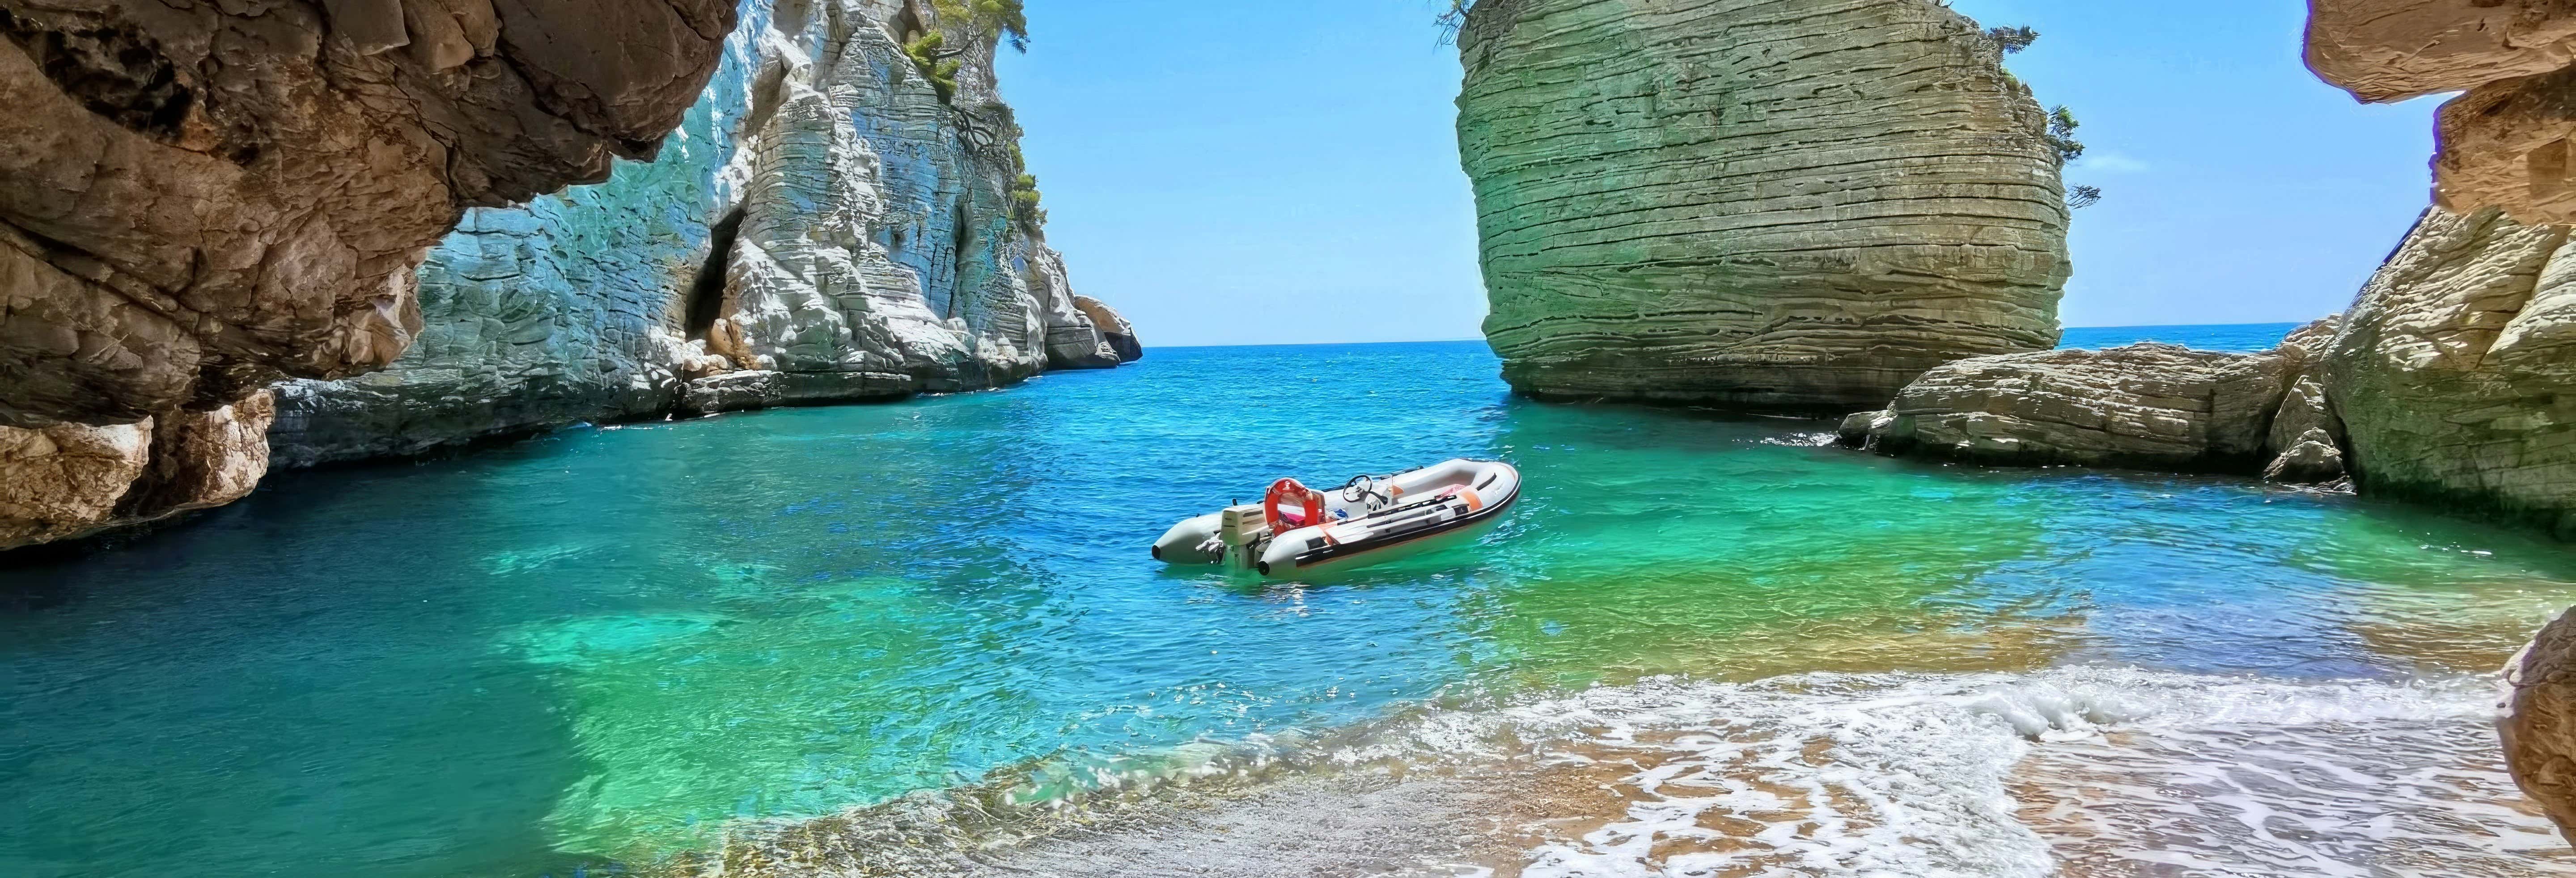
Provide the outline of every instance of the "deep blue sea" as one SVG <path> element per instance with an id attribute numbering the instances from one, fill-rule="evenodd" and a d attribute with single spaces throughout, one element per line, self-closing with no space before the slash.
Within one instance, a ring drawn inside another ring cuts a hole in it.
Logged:
<path id="1" fill-rule="evenodd" d="M 1498 867 L 1530 874 L 2034 874 L 2075 863 L 2087 874 L 2559 874 L 2575 866 L 2495 764 L 2480 681 L 2552 610 L 2576 600 L 2576 554 L 2520 534 L 2340 495 L 2221 478 L 1923 465 L 1822 446 L 1823 422 L 1514 399 L 1481 342 L 1159 350 L 1118 371 L 1055 374 L 1007 391 L 574 430 L 445 459 L 276 474 L 249 500 L 109 550 L 0 571 L 0 876 L 537 876 L 656 869 L 792 821 L 987 781 L 1013 787 L 1015 808 L 1090 808 L 1107 776 L 1197 777 L 1208 752 L 1270 751 L 1366 727 L 1397 761 L 1472 763 L 1492 740 L 1592 771 L 1638 805 L 1567 819 L 1609 835 L 1551 838 Z M 1171 521 L 1249 497 L 1281 473 L 1332 483 L 1454 456 L 1511 459 L 1529 480 L 1524 501 L 1484 543 L 1309 587 L 1156 564 L 1145 548 Z M 2069 330 L 2067 343 L 2101 347 L 2143 337 L 2253 350 L 2278 341 L 2282 326 Z M 1726 845 L 1689 826 L 1735 827 Z"/>

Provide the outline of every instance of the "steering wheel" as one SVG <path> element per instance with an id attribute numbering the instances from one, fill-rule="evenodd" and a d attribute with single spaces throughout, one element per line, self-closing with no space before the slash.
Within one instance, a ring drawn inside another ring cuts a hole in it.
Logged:
<path id="1" fill-rule="evenodd" d="M 1368 498 L 1373 498 L 1380 504 L 1390 501 L 1385 495 L 1375 490 L 1375 478 L 1368 475 L 1359 475 L 1350 480 L 1343 488 L 1342 493 L 1343 499 L 1348 502 L 1358 502 Z"/>

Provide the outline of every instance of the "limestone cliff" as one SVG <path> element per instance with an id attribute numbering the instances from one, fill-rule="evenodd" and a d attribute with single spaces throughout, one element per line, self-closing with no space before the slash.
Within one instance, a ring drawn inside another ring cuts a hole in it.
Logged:
<path id="1" fill-rule="evenodd" d="M 281 374 L 323 378 L 360 373 L 395 360 L 420 328 L 412 271 L 468 205 L 501 204 L 605 174 L 613 156 L 649 158 L 711 73 L 735 12 L 727 0 L 577 0 L 530 5 L 466 0 L 224 3 L 98 2 L 63 4 L 0 0 L 0 194 L 0 447 L 0 549 L 236 498 L 265 468 L 266 383 Z"/>
<path id="2" fill-rule="evenodd" d="M 2568 409 L 2576 397 L 2576 255 L 2565 226 L 2520 226 L 2493 209 L 2466 216 L 2436 209 L 2428 212 L 2359 295 L 2345 330 L 2329 349 L 2327 390 L 2347 429 L 2357 483 L 2366 491 L 2506 514 L 2576 538 L 2576 413 Z"/>
<path id="3" fill-rule="evenodd" d="M 1466 71 L 1458 127 L 1464 167 L 1474 186 L 1491 314 L 1484 328 L 1516 390 L 1549 398 L 1612 398 L 1806 410 L 1881 404 L 1923 371 L 1961 357 L 2049 349 L 2057 339 L 2056 306 L 2069 271 L 2060 159 L 2044 139 L 2045 119 L 2027 89 L 2001 67 L 2001 49 L 1968 20 L 1931 0 L 1485 0 L 1474 5 L 1458 38 Z"/>
<path id="4" fill-rule="evenodd" d="M 382 372 L 345 381 L 286 384 L 273 440 L 280 466 L 413 452 L 488 435 L 670 412 L 711 412 L 783 404 L 862 400 L 1006 385 L 1050 368 L 1102 368 L 1136 357 L 1131 329 L 1101 330 L 1105 306 L 1078 304 L 1060 256 L 1045 245 L 1011 110 L 999 100 L 991 70 L 998 28 L 927 4 L 884 0 L 750 1 L 710 86 L 654 164 L 621 164 L 608 181 L 510 208 L 476 209 L 420 270 L 425 329 L 411 353 Z M 911 51 L 931 34 L 953 68 L 938 84 Z"/>
<path id="5" fill-rule="evenodd" d="M 2560 0 L 2313 0 L 2307 39 L 2307 63 L 2320 77 L 2367 101 L 2390 101 L 2446 92 L 2467 92 L 2444 105 L 2438 117 L 2439 153 L 2435 160 L 2435 204 L 2462 214 L 2497 206 L 2524 223 L 2576 222 L 2576 109 L 2576 4 Z"/>

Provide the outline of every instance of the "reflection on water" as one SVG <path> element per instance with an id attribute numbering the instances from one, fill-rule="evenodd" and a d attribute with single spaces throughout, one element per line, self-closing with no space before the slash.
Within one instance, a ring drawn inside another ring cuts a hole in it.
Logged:
<path id="1" fill-rule="evenodd" d="M 1716 740 L 1784 675 L 1840 671 L 1854 694 L 1778 700 L 1765 721 L 1798 736 L 1867 692 L 2049 683 L 2078 666 L 2120 669 L 2085 685 L 2431 688 L 2438 711 L 2356 719 L 2353 733 L 2406 752 L 2415 771 L 2487 772 L 2472 692 L 2448 681 L 2495 666 L 2550 609 L 2576 599 L 2567 551 L 2514 534 L 2347 498 L 2212 479 L 2065 470 L 1988 471 L 1885 460 L 1814 445 L 1817 423 L 1663 410 L 1537 405 L 1508 398 L 1479 344 L 1170 350 L 1117 372 L 1056 375 L 1013 391 L 572 432 L 454 460 L 280 475 L 251 500 L 113 553 L 10 570 L 0 598 L 1 875 L 144 874 L 183 864 L 212 873 L 526 876 L 618 859 L 639 863 L 752 835 L 742 820 L 808 818 L 927 790 L 969 791 L 995 771 L 993 808 L 1082 800 L 1105 778 L 1345 769 L 1452 771 L 1450 804 L 1529 799 L 1495 793 L 1488 744 L 1372 749 L 1426 716 L 1496 718 L 1539 705 L 1680 686 L 1742 687 L 1660 727 L 1656 753 Z M 1175 518 L 1253 494 L 1279 473 L 1336 481 L 1467 453 L 1517 462 L 1529 486 L 1513 516 L 1480 547 L 1373 568 L 1330 586 L 1268 584 L 1152 563 L 1142 549 Z M 1993 796 L 1983 810 L 2074 863 L 2135 840 L 2087 847 L 2051 835 L 2075 824 L 2045 775 L 2152 790 L 2230 750 L 2114 728 L 2102 754 L 2169 754 L 2141 767 L 2004 733 L 1970 755 L 2002 762 L 1964 782 L 1811 794 L 1886 796 L 1903 813 L 1952 813 L 1919 796 Z M 1585 840 L 1629 818 L 1592 813 L 1532 815 L 1558 831 L 1497 830 L 1511 851 L 1556 839 L 1528 863 L 1477 855 L 1498 870 L 1626 856 L 1615 839 Z M 1754 854 L 1736 814 L 1672 849 L 1740 864 L 1793 855 L 1791 839 Z M 2505 791 L 2480 779 L 2416 809 L 2504 827 Z M 1631 771 L 1548 762 L 1535 737 L 1503 756 L 1620 787 Z M 1838 755 L 1831 763 L 1902 774 L 1946 751 Z M 1857 853 L 1911 863 L 1908 845 L 1852 829 Z M 2370 858 L 2373 851 L 2321 843 L 2263 857 Z M 2327 815 L 2352 803 L 2337 792 L 2287 805 Z M 2232 835 L 2191 850 L 2269 849 Z"/>

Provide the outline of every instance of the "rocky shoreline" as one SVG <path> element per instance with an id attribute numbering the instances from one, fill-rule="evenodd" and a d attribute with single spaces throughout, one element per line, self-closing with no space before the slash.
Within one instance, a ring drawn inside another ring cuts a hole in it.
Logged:
<path id="1" fill-rule="evenodd" d="M 585 71 L 602 79 L 539 82 L 566 95 L 586 89 L 633 105 L 567 108 L 547 90 L 525 98 L 584 132 L 630 116 L 615 138 L 547 135 L 578 167 L 525 164 L 528 143 L 495 133 L 484 156 L 450 152 L 441 181 L 435 151 L 375 154 L 392 197 L 326 202 L 341 226 L 401 232 L 348 266 L 308 254 L 286 263 L 326 273 L 304 281 L 258 280 L 246 305 L 191 318 L 192 296 L 227 301 L 236 294 L 208 289 L 141 317 L 112 304 L 142 294 L 63 249 L 40 250 L 49 271 L 79 277 L 36 307 L 0 311 L 0 486 L 0 551 L 136 527 L 245 497 L 269 469 L 415 455 L 575 424 L 898 398 L 1011 385 L 1048 369 L 1110 368 L 1143 355 L 1133 327 L 1101 301 L 1073 294 L 1063 256 L 1046 246 L 1036 184 L 1017 146 L 1020 132 L 992 74 L 994 52 L 1015 35 L 1017 3 L 964 6 L 907 0 L 748 1 L 688 19 L 668 71 Z M 509 62 L 522 72 L 546 68 L 470 27 L 450 46 L 433 20 L 369 22 L 305 21 L 331 75 L 366 84 L 352 69 L 434 80 Z M 299 195 L 312 166 L 346 160 L 286 141 L 262 146 L 236 179 L 246 218 Z M 419 119 L 367 110 L 324 120 L 365 133 L 458 124 L 450 111 L 497 112 L 489 97 L 469 88 L 452 96 L 462 111 L 422 101 Z M 53 241 L 83 242 L 43 205 L 0 201 L 0 217 Z M 90 253 L 113 267 L 151 257 L 149 240 L 101 241 Z M 255 128 L 313 108 L 225 103 Z M 0 166 L 0 179 L 44 190 L 57 168 Z M 601 13 L 647 31 L 666 22 L 607 10 L 565 11 L 564 27 Z M 200 74 L 219 87 L 247 60 L 216 53 Z M 141 144 L 162 136 L 152 129 L 119 132 L 91 117 L 103 140 Z M 267 328 L 320 315 L 342 322 L 267 338 Z M 119 330 L 73 314 L 97 303 L 132 326 Z M 164 338 L 158 320 L 211 328 L 205 338 Z M 67 359 L 12 341 L 62 334 Z M 490 19 L 482 0 L 455 0 L 461 22 Z M 211 246 L 186 230 L 150 228 L 173 245 Z M 209 199 L 193 179 L 170 179 L 170 193 Z M 283 76 L 308 74 L 283 57 L 257 60 Z M 147 341 L 123 353 L 104 341 L 120 332 Z M 203 23 L 153 20 L 142 25 L 184 32 Z M 0 70 L 11 86 L 54 87 Z M 290 233 L 271 252 L 303 255 Z M 323 88 L 372 93 L 325 75 Z M 93 376 L 91 362 L 127 363 Z"/>

